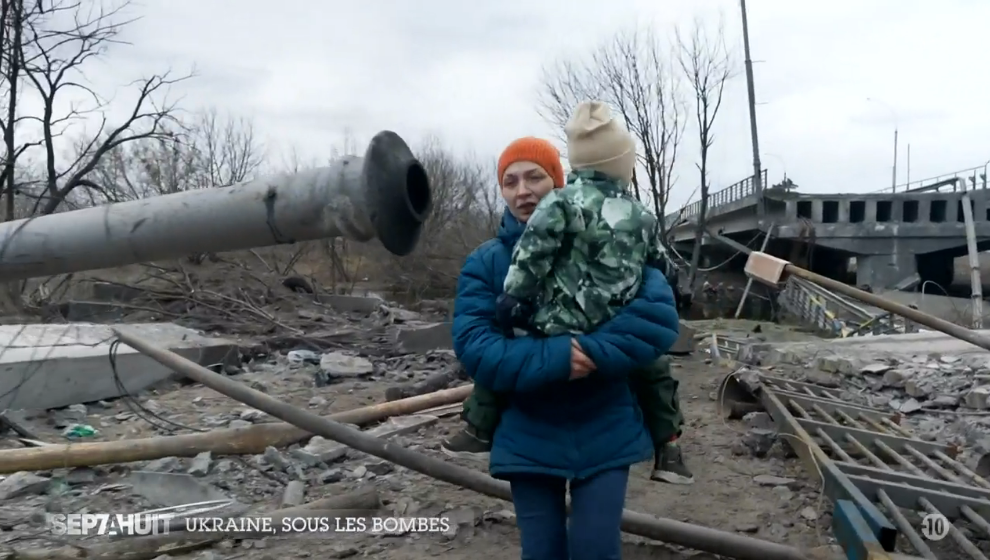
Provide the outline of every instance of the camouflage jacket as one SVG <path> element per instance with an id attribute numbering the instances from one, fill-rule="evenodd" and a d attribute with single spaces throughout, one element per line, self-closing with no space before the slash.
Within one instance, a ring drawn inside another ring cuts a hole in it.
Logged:
<path id="1" fill-rule="evenodd" d="M 513 252 L 511 264 L 504 285 L 505 293 L 520 301 L 531 302 L 536 309 L 531 326 L 547 335 L 587 332 L 610 318 L 633 298 L 639 289 L 644 265 L 656 266 L 666 274 L 672 265 L 659 241 L 657 220 L 647 208 L 625 191 L 624 186 L 600 173 L 582 170 L 570 174 L 565 188 L 553 191 L 542 200 L 531 217 Z"/>

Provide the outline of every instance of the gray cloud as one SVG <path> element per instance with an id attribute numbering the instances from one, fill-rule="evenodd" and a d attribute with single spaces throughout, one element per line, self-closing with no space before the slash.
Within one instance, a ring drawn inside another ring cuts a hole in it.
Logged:
<path id="1" fill-rule="evenodd" d="M 454 147 L 493 159 L 507 142 L 520 135 L 551 135 L 534 110 L 540 67 L 558 57 L 580 55 L 622 27 L 651 24 L 662 31 L 701 18 L 714 26 L 723 15 L 728 40 L 742 58 L 737 1 L 733 0 L 594 0 L 512 0 L 472 3 L 449 0 L 409 1 L 287 0 L 276 2 L 253 0 L 147 0 L 138 8 L 143 18 L 126 30 L 126 38 L 133 46 L 116 48 L 91 78 L 107 89 L 166 67 L 197 68 L 199 77 L 176 89 L 190 106 L 214 106 L 253 118 L 274 147 L 294 146 L 310 157 L 323 158 L 347 128 L 364 141 L 379 129 L 393 129 L 413 141 L 434 133 Z M 754 0 L 749 3 L 761 146 L 773 181 L 784 171 L 809 192 L 877 190 L 889 186 L 893 129 L 896 118 L 902 148 L 912 144 L 912 180 L 977 165 L 990 158 L 990 147 L 982 140 L 990 123 L 988 79 L 982 62 L 984 22 L 990 20 L 990 3 L 973 0 L 872 0 L 837 0 L 825 4 L 776 0 Z M 741 74 L 726 90 L 711 162 L 714 185 L 727 185 L 751 173 L 751 159 L 745 82 Z M 680 179 L 675 198 L 686 198 L 696 185 L 696 142 L 690 129 L 681 153 Z"/>

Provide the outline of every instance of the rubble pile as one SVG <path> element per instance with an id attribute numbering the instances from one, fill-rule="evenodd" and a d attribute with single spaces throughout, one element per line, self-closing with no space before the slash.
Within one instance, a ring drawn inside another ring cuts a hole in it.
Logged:
<path id="1" fill-rule="evenodd" d="M 191 458 L 167 457 L 148 462 L 58 470 L 42 473 L 17 472 L 0 481 L 0 526 L 4 540 L 29 546 L 33 540 L 45 542 L 45 513 L 136 512 L 205 501 L 229 499 L 239 504 L 290 507 L 328 496 L 334 496 L 369 487 L 377 490 L 384 505 L 379 515 L 455 518 L 456 524 L 441 534 L 354 534 L 333 541 L 351 554 L 367 554 L 405 545 L 411 540 L 434 538 L 436 545 L 469 539 L 479 527 L 510 523 L 514 516 L 501 501 L 478 496 L 469 503 L 451 502 L 444 491 L 425 476 L 317 437 L 286 449 L 267 448 L 263 454 L 239 457 L 213 457 L 208 451 Z M 436 453 L 445 431 L 436 431 L 438 417 L 427 415 L 396 418 L 370 430 L 382 437 L 389 437 L 404 447 Z M 266 547 L 264 538 L 225 544 L 246 549 Z"/>
<path id="2" fill-rule="evenodd" d="M 775 375 L 834 388 L 843 400 L 852 403 L 901 413 L 914 433 L 921 439 L 959 444 L 964 447 L 990 450 L 990 355 L 975 348 L 957 353 L 925 352 L 922 344 L 910 346 L 898 351 L 870 351 L 867 343 L 864 347 L 846 350 L 830 349 L 823 345 L 798 345 L 763 348 L 747 357 L 757 359 L 771 368 Z"/>

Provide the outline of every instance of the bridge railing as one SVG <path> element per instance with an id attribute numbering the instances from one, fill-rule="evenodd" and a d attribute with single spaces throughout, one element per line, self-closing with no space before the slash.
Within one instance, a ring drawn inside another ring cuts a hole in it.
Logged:
<path id="1" fill-rule="evenodd" d="M 752 175 L 742 180 L 725 188 L 708 195 L 708 211 L 728 205 L 755 194 L 755 184 Z M 685 206 L 681 209 L 668 215 L 665 219 L 668 227 L 677 221 L 683 219 L 688 219 L 701 213 L 701 199 Z M 767 187 L 767 169 L 761 171 L 762 186 Z"/>
<path id="2" fill-rule="evenodd" d="M 947 190 L 955 191 L 958 187 L 955 178 L 966 179 L 968 188 L 979 189 L 987 189 L 987 180 L 988 162 L 982 165 L 932 177 L 909 182 L 893 187 L 889 187 L 873 192 L 877 194 L 890 193 L 923 192 L 935 192 Z"/>

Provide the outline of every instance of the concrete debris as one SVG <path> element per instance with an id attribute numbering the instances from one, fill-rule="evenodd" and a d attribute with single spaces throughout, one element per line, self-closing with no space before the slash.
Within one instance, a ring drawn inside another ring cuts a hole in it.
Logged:
<path id="1" fill-rule="evenodd" d="M 168 379 L 173 375 L 169 369 L 123 345 L 117 348 L 116 362 L 119 371 L 129 372 L 120 377 L 120 384 L 107 370 L 107 361 L 113 336 L 109 326 L 88 324 L 34 325 L 0 324 L 0 347 L 5 349 L 0 358 L 0 363 L 8 374 L 0 377 L 0 409 L 48 409 L 98 401 L 122 396 L 121 386 L 131 395 Z M 134 334 L 153 340 L 177 353 L 202 365 L 221 363 L 238 353 L 235 342 L 202 336 L 195 331 L 167 323 L 118 325 Z"/>
<path id="2" fill-rule="evenodd" d="M 395 334 L 395 342 L 402 350 L 412 353 L 423 353 L 435 350 L 452 348 L 451 323 L 446 323 L 420 324 L 406 326 L 398 329 Z"/>
<path id="3" fill-rule="evenodd" d="M 159 507 L 170 507 L 193 503 L 228 500 L 229 498 L 220 490 L 187 474 L 135 471 L 128 476 L 127 481 L 131 484 L 133 492 Z"/>
<path id="4" fill-rule="evenodd" d="M 777 439 L 777 432 L 769 429 L 764 429 L 754 428 L 747 431 L 741 441 L 742 445 L 755 457 L 765 457 L 769 453 Z"/>
<path id="5" fill-rule="evenodd" d="M 207 451 L 191 457 L 164 457 L 153 461 L 12 474 L 0 482 L 0 528 L 10 542 L 32 535 L 45 512 L 133 512 L 212 501 L 224 507 L 211 515 L 233 515 L 240 506 L 255 511 L 295 505 L 373 485 L 384 497 L 382 514 L 409 517 L 446 517 L 451 524 L 442 534 L 335 535 L 334 542 L 320 545 L 319 554 L 333 558 L 398 557 L 423 560 L 483 541 L 496 545 L 475 555 L 494 557 L 516 546 L 515 516 L 509 504 L 465 491 L 314 435 L 282 448 L 269 447 L 257 455 L 227 456 Z M 276 341 L 244 349 L 244 359 L 221 371 L 244 384 L 323 416 L 380 402 L 389 388 L 415 386 L 458 367 L 451 348 L 450 326 L 423 304 L 413 312 L 364 296 L 319 296 L 327 307 L 285 307 L 283 317 L 310 321 L 305 337 L 283 336 Z M 164 371 L 159 384 L 133 390 L 135 399 L 115 399 L 112 393 L 82 402 L 66 402 L 17 412 L 19 422 L 41 442 L 60 442 L 60 431 L 75 424 L 92 426 L 98 433 L 86 442 L 141 438 L 185 432 L 180 425 L 196 430 L 250 427 L 276 421 L 263 412 L 237 404 L 198 384 L 175 384 Z M 748 432 L 741 438 L 720 434 L 718 444 L 699 446 L 706 458 L 695 460 L 699 483 L 734 476 L 724 463 L 749 461 L 748 472 L 764 472 L 742 491 L 721 483 L 703 488 L 710 495 L 714 487 L 723 499 L 752 504 L 742 518 L 737 510 L 728 526 L 757 536 L 787 541 L 798 532 L 794 524 L 816 528 L 828 527 L 829 515 L 814 519 L 799 513 L 817 501 L 817 496 L 790 477 L 798 466 L 776 450 L 788 449 L 766 413 L 750 413 L 743 419 Z M 440 442 L 462 426 L 457 405 L 392 419 L 363 429 L 395 445 L 441 457 Z M 309 557 L 313 552 L 286 539 L 231 539 L 216 544 L 214 548 L 180 557 L 197 559 Z M 724 507 L 691 507 L 688 514 L 655 507 L 656 497 L 669 495 L 670 488 L 648 480 L 648 470 L 636 467 L 630 498 L 634 509 L 719 527 Z M 225 360 L 193 336 L 186 356 L 215 368 Z M 686 377 L 712 370 L 694 357 L 676 357 L 676 368 L 698 367 Z M 741 383 L 759 385 L 758 372 L 751 369 L 738 372 Z M 690 402 L 687 421 L 694 422 L 699 409 L 714 404 Z M 98 378 L 108 378 L 105 349 L 100 349 Z M 927 404 L 945 395 L 936 385 L 928 397 L 916 399 Z M 129 376 L 141 367 L 119 361 L 120 369 Z M 461 459 L 448 459 L 482 470 L 485 466 Z M 724 492 L 742 492 L 746 499 L 731 498 Z M 460 376 L 453 376 L 451 387 L 467 382 Z M 858 372 L 859 380 L 883 375 Z M 814 531 L 808 531 L 808 542 L 818 542 Z M 722 424 L 709 420 L 696 429 Z M 748 510 L 766 508 L 759 518 Z M 959 365 L 936 360 L 942 367 Z M 23 445 L 11 437 L 12 446 Z"/>
<path id="6" fill-rule="evenodd" d="M 302 504 L 304 500 L 306 486 L 305 482 L 298 480 L 292 480 L 286 486 L 281 501 L 282 507 L 287 507 L 298 506 Z"/>
<path id="7" fill-rule="evenodd" d="M 984 350 L 940 333 L 923 332 L 914 334 L 855 337 L 818 342 L 802 342 L 750 347 L 749 356 L 761 363 L 774 363 L 774 368 L 786 371 L 795 366 L 796 381 L 816 382 L 817 371 L 839 376 L 840 381 L 835 391 L 836 396 L 849 403 L 896 411 L 906 416 L 907 425 L 923 440 L 971 445 L 990 429 L 990 415 L 982 415 L 990 410 L 990 360 Z"/>
<path id="8" fill-rule="evenodd" d="M 963 399 L 965 406 L 975 409 L 984 410 L 990 407 L 990 385 L 983 385 L 972 388 L 964 394 Z"/>
<path id="9" fill-rule="evenodd" d="M 41 494 L 46 492 L 49 488 L 51 484 L 51 479 L 35 475 L 36 474 L 25 472 L 19 472 L 11 475 L 0 482 L 0 501 L 4 501 L 32 494 Z"/>
<path id="10" fill-rule="evenodd" d="M 860 373 L 868 375 L 883 375 L 889 371 L 894 367 L 889 364 L 883 363 L 872 363 L 874 364 L 869 364 L 861 368 Z"/>
<path id="11" fill-rule="evenodd" d="M 191 463 L 192 463 L 187 471 L 188 474 L 195 476 L 205 476 L 209 474 L 212 464 L 212 457 L 211 452 L 207 451 L 198 454 L 192 459 Z"/>
<path id="12" fill-rule="evenodd" d="M 775 431 L 775 425 L 770 415 L 765 412 L 752 412 L 743 416 L 742 420 L 748 428 Z"/>
<path id="13" fill-rule="evenodd" d="M 374 366 L 370 360 L 356 356 L 351 356 L 338 352 L 333 352 L 322 355 L 319 365 L 323 373 L 331 379 L 352 378 L 367 376 L 373 374 L 375 370 Z"/>

